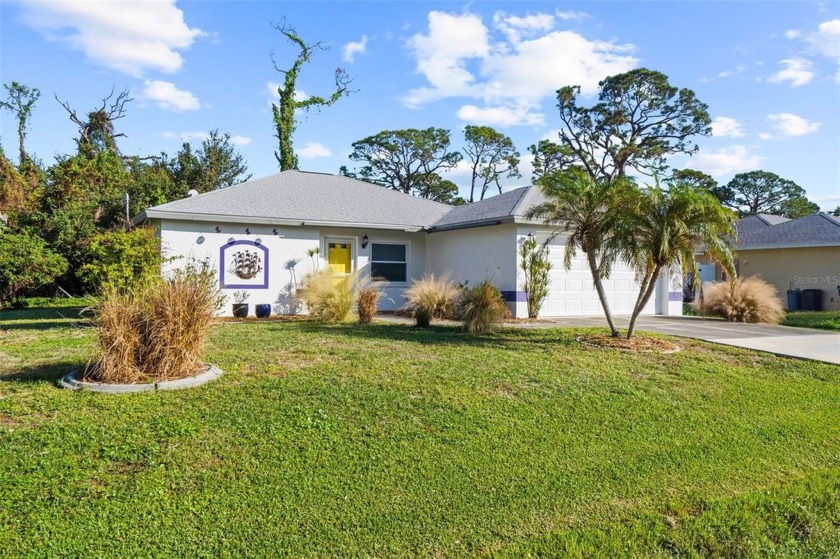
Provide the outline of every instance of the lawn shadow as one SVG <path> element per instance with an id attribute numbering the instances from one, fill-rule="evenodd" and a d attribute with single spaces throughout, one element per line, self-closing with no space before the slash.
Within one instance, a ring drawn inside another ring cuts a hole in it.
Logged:
<path id="1" fill-rule="evenodd" d="M 26 367 L 16 372 L 0 375 L 0 383 L 17 383 L 28 384 L 40 383 L 46 381 L 51 383 L 55 383 L 63 376 L 71 371 L 84 369 L 87 363 L 79 361 L 65 361 L 57 363 Z"/>
<path id="2" fill-rule="evenodd" d="M 68 307 L 53 309 L 35 309 L 11 310 L 0 312 L 0 330 L 45 330 L 59 328 L 85 328 L 90 326 L 89 317 L 83 311 L 88 307 Z"/>

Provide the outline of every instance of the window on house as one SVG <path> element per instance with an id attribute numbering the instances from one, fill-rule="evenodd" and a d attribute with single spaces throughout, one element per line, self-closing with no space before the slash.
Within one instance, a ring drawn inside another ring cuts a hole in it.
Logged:
<path id="1" fill-rule="evenodd" d="M 403 282 L 407 282 L 407 245 L 401 244 L 371 243 L 371 281 Z"/>

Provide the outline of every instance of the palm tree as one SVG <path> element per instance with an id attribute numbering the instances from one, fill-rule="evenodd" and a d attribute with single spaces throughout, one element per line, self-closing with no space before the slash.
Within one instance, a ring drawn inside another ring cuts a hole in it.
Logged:
<path id="1" fill-rule="evenodd" d="M 551 238 L 567 233 L 563 267 L 568 270 L 579 248 L 585 254 L 596 291 L 613 337 L 619 337 L 619 332 L 614 323 L 602 281 L 608 278 L 619 249 L 617 241 L 619 219 L 635 188 L 626 178 L 595 180 L 581 170 L 573 168 L 568 171 L 549 174 L 540 178 L 537 183 L 547 199 L 544 203 L 534 207 L 526 214 L 529 219 L 540 219 L 554 228 Z"/>
<path id="2" fill-rule="evenodd" d="M 722 265 L 733 279 L 735 275 L 734 259 L 729 240 L 735 236 L 736 214 L 721 205 L 717 199 L 709 193 L 685 183 L 676 182 L 667 190 L 661 188 L 657 179 L 655 185 L 636 192 L 633 203 L 628 206 L 618 226 L 621 232 L 614 237 L 621 257 L 635 267 L 641 280 L 640 289 L 627 331 L 627 339 L 632 337 L 637 317 L 647 304 L 663 271 L 679 264 L 684 271 L 692 271 L 694 279 L 699 276 L 695 256 L 696 251 L 702 249 L 713 259 Z"/>

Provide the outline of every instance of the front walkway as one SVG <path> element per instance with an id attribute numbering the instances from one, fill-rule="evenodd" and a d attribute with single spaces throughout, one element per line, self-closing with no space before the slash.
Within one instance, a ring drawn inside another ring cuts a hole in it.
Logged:
<path id="1" fill-rule="evenodd" d="M 644 316 L 637 320 L 636 332 L 648 331 L 681 337 L 693 338 L 716 343 L 768 352 L 778 355 L 840 364 L 840 332 L 762 324 L 731 323 L 716 318 Z M 548 319 L 537 322 L 509 322 L 504 326 L 528 328 L 572 327 L 606 327 L 606 319 L 602 316 L 564 317 Z M 379 315 L 381 319 L 409 323 L 413 323 L 411 319 L 389 315 Z M 616 317 L 617 328 L 624 329 L 628 326 L 629 317 Z"/>

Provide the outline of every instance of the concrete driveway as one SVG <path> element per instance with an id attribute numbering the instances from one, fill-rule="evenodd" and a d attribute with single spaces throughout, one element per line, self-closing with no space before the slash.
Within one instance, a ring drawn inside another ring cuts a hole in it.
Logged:
<path id="1" fill-rule="evenodd" d="M 692 317 L 673 317 L 650 316 L 638 318 L 636 331 L 648 331 L 683 337 L 694 338 L 717 343 L 768 352 L 784 356 L 809 359 L 831 363 L 840 364 L 840 333 L 820 330 L 761 324 L 730 323 L 719 319 Z M 606 320 L 602 317 L 564 317 L 549 320 L 553 324 L 560 326 L 581 327 L 606 327 Z M 616 325 L 620 328 L 627 328 L 628 317 L 616 317 Z"/>

